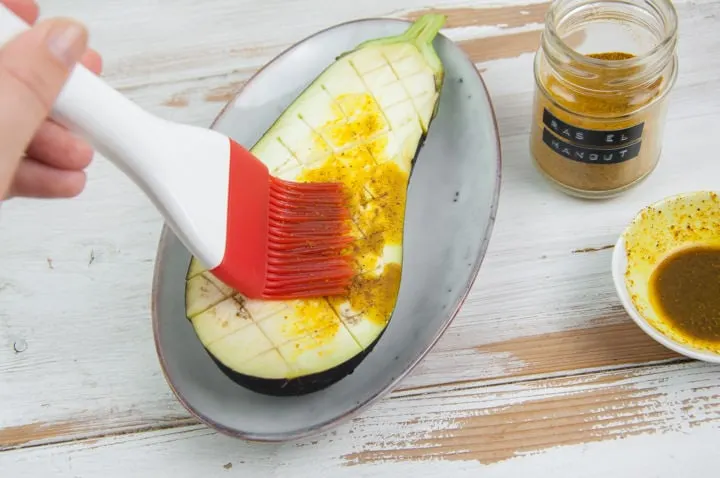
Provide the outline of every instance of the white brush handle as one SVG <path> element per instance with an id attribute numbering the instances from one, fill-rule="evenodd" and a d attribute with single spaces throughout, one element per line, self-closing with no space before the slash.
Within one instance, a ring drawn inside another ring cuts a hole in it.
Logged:
<path id="1" fill-rule="evenodd" d="M 79 63 L 74 69 L 55 102 L 51 116 L 54 120 L 88 140 L 98 152 L 110 160 L 144 191 L 164 216 L 169 225 L 187 247 L 207 268 L 221 263 L 225 248 L 229 158 L 229 143 L 226 137 L 210 130 L 169 122 L 149 113 L 125 97 Z M 0 3 L 0 47 L 30 27 L 6 7 Z"/>

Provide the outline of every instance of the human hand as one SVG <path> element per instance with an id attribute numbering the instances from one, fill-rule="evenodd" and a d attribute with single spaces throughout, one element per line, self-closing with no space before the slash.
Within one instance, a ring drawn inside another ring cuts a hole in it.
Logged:
<path id="1" fill-rule="evenodd" d="M 96 74 L 101 73 L 102 61 L 97 52 L 87 48 L 87 32 L 83 25 L 71 20 L 59 18 L 37 22 L 39 10 L 34 0 L 0 0 L 4 4 L 33 27 L 19 35 L 0 49 L 0 200 L 19 196 L 42 198 L 75 197 L 85 188 L 86 176 L 84 170 L 91 162 L 93 155 L 91 146 L 48 118 L 53 104 L 75 64 L 79 61 Z"/>

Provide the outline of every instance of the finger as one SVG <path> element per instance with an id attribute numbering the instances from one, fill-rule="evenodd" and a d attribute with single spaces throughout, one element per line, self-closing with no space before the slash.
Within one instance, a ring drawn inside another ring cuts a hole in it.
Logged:
<path id="1" fill-rule="evenodd" d="M 93 150 L 91 146 L 63 127 L 48 119 L 38 130 L 27 151 L 27 155 L 51 167 L 68 170 L 82 170 L 89 165 L 93 157 Z"/>
<path id="2" fill-rule="evenodd" d="M 79 195 L 84 189 L 86 182 L 86 176 L 84 171 L 70 171 L 53 168 L 34 159 L 26 158 L 20 163 L 7 197 L 53 198 L 69 198 Z"/>
<path id="3" fill-rule="evenodd" d="M 32 0 L 2 0 L 2 3 L 6 5 L 12 11 L 26 22 L 33 25 L 39 16 L 39 6 Z"/>
<path id="4" fill-rule="evenodd" d="M 86 168 L 93 158 L 93 150 L 91 146 L 61 126 L 49 119 L 38 130 L 27 151 L 28 155 L 50 166 L 61 169 L 74 170 L 80 170 Z M 100 74 L 102 70 L 102 59 L 95 50 L 87 49 L 81 61 L 87 69 L 96 74 Z"/>
<path id="5" fill-rule="evenodd" d="M 27 151 L 28 155 L 46 164 L 60 169 L 79 170 L 86 168 L 93 158 L 93 150 L 91 146 L 81 139 L 77 137 L 62 126 L 48 119 L 38 130 Z M 102 60 L 99 54 L 94 50 L 88 49 L 83 56 L 81 61 L 87 69 L 96 74 L 100 74 L 102 70 Z"/>
<path id="6" fill-rule="evenodd" d="M 46 119 L 57 96 L 61 90 L 69 74 L 70 70 L 81 57 L 87 48 L 87 32 L 82 25 L 70 20 L 58 19 L 40 22 L 31 29 L 22 33 L 7 43 L 0 51 L 0 191 L 7 191 L 13 174 L 19 163 L 35 132 Z"/>
<path id="7" fill-rule="evenodd" d="M 81 62 L 87 69 L 98 75 L 102 72 L 102 59 L 100 55 L 94 50 L 88 49 L 83 56 Z"/>

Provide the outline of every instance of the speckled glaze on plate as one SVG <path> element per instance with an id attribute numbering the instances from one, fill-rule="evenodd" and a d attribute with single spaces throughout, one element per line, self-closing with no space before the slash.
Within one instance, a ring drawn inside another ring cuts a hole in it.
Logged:
<path id="1" fill-rule="evenodd" d="M 458 46 L 441 34 L 434 41 L 446 73 L 437 114 L 417 159 L 409 183 L 404 236 L 403 272 L 396 308 L 381 340 L 354 372 L 329 388 L 300 397 L 272 397 L 252 392 L 232 382 L 218 369 L 197 338 L 185 314 L 184 301 L 185 276 L 191 259 L 189 253 L 167 226 L 163 229 L 157 254 L 152 297 L 152 317 L 156 348 L 164 375 L 176 397 L 189 412 L 208 425 L 230 436 L 259 441 L 283 441 L 301 438 L 338 425 L 388 393 L 427 353 L 451 322 L 471 288 L 484 257 L 494 223 L 500 190 L 501 152 L 494 112 L 484 84 L 476 69 Z M 410 22 L 391 19 L 364 19 L 334 26 L 309 37 L 282 53 L 255 75 L 221 113 L 211 127 L 250 147 L 304 88 L 339 55 L 367 39 L 402 33 Z"/>

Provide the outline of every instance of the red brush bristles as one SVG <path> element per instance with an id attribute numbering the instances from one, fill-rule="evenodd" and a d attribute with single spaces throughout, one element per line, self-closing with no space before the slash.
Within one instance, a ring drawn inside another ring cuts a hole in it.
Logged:
<path id="1" fill-rule="evenodd" d="M 350 220 L 342 184 L 330 183 L 296 183 L 270 177 L 268 228 L 268 251 L 266 281 L 263 298 L 297 298 L 344 294 L 354 274 L 351 255 L 343 252 L 352 241 L 350 234 Z"/>
<path id="2" fill-rule="evenodd" d="M 346 204 L 346 196 L 343 183 L 297 183 L 273 177 L 266 166 L 236 142 L 231 141 L 226 238 L 223 260 L 210 271 L 222 281 L 249 298 L 281 300 L 346 294 L 354 274 L 350 243 L 354 240 L 350 233 L 352 224 Z"/>

